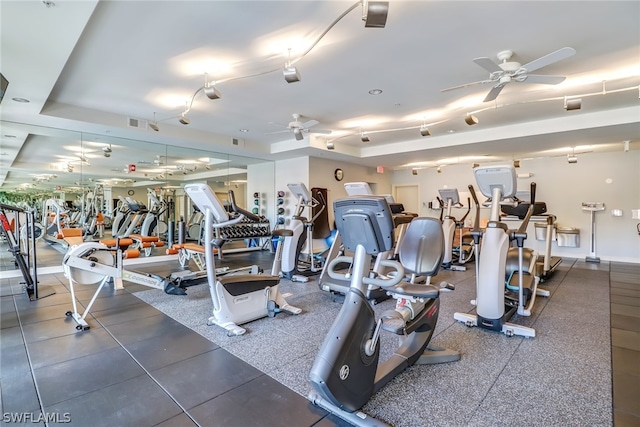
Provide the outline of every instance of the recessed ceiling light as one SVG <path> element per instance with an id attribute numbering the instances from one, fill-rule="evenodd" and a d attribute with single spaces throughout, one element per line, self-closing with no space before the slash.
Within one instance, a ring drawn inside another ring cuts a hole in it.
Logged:
<path id="1" fill-rule="evenodd" d="M 12 98 L 13 101 L 23 103 L 28 103 L 31 101 L 25 98 L 13 97 L 15 98 Z"/>
<path id="2" fill-rule="evenodd" d="M 368 93 L 371 95 L 378 95 L 382 93 L 383 91 L 379 89 L 372 89 L 371 91 L 370 89 Z"/>
<path id="3" fill-rule="evenodd" d="M 243 133 L 246 133 L 250 130 L 246 129 L 239 129 L 239 131 Z"/>

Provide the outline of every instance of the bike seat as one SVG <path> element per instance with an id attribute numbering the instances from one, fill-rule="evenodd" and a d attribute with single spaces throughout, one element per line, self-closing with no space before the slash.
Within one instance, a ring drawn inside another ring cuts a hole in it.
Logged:
<path id="1" fill-rule="evenodd" d="M 428 299 L 429 298 L 437 298 L 439 295 L 439 288 L 431 285 L 418 284 L 414 284 L 402 282 L 387 290 L 397 295 Z"/>

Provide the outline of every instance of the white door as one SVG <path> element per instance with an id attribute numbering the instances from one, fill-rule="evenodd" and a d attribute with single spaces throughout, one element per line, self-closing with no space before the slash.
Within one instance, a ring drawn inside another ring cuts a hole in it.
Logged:
<path id="1" fill-rule="evenodd" d="M 393 194 L 394 200 L 398 203 L 402 203 L 406 212 L 410 212 L 420 214 L 419 187 L 418 185 L 398 185 L 393 187 Z"/>

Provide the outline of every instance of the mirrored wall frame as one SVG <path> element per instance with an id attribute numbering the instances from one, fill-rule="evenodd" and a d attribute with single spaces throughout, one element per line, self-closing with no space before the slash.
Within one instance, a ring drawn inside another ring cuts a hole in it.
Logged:
<path id="1" fill-rule="evenodd" d="M 271 224 L 275 224 L 274 184 L 275 166 L 273 161 L 155 143 L 150 142 L 5 121 L 0 121 L 2 129 L 0 143 L 0 200 L 7 203 L 19 203 L 37 210 L 41 216 L 46 199 L 55 198 L 84 214 L 87 206 L 87 196 L 100 194 L 104 201 L 100 208 L 107 220 L 113 216 L 119 199 L 129 197 L 147 206 L 150 202 L 149 191 L 173 203 L 173 208 L 166 213 L 166 220 L 178 221 L 189 214 L 192 205 L 184 197 L 183 186 L 191 182 L 206 182 L 224 202 L 229 189 L 233 189 L 238 205 L 250 211 L 254 210 L 255 194 L 260 194 L 258 210 Z"/>

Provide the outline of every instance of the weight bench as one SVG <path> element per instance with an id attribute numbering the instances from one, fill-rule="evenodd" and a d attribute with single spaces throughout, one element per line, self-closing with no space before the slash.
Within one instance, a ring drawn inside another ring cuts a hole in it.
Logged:
<path id="1" fill-rule="evenodd" d="M 79 228 L 63 228 L 56 238 L 64 240 L 68 245 L 70 247 L 76 245 L 84 243 L 83 230 Z"/>

